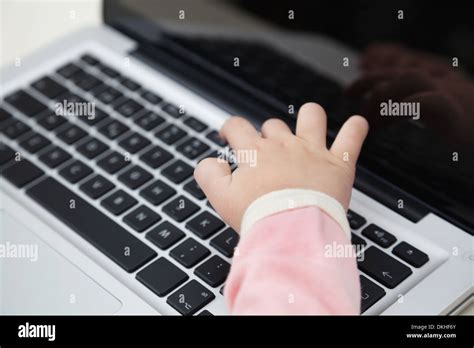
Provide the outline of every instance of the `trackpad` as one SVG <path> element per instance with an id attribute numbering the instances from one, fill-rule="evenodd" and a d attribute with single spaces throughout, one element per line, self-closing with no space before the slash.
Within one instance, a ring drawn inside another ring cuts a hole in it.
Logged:
<path id="1" fill-rule="evenodd" d="M 114 314 L 121 308 L 121 302 L 80 270 L 64 257 L 40 239 L 21 222 L 17 220 L 5 211 L 0 211 L 0 314 Z"/>

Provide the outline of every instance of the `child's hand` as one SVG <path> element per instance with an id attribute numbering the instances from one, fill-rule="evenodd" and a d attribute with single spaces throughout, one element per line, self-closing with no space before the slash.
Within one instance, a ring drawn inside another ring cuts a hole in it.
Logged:
<path id="1" fill-rule="evenodd" d="M 256 163 L 238 163 L 239 167 L 232 174 L 228 164 L 213 158 L 207 158 L 200 162 L 194 173 L 196 180 L 217 212 L 230 226 L 239 231 L 243 215 L 250 204 L 262 195 L 273 191 L 290 188 L 310 189 L 325 193 L 338 200 L 347 211 L 355 173 L 355 165 L 368 130 L 368 122 L 360 116 L 354 116 L 347 120 L 340 131 L 330 150 L 326 149 L 326 133 L 327 123 L 325 111 L 318 104 L 306 103 L 299 111 L 295 136 L 283 121 L 276 119 L 267 120 L 262 127 L 260 135 L 252 125 L 243 118 L 235 117 L 228 119 L 221 130 L 221 136 L 227 140 L 231 148 L 236 152 L 240 150 L 256 151 Z"/>

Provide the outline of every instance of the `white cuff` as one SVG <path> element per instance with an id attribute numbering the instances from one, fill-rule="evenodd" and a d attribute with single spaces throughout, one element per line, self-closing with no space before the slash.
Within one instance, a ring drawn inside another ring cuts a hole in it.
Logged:
<path id="1" fill-rule="evenodd" d="M 341 204 L 334 198 L 324 193 L 307 189 L 283 189 L 265 194 L 257 199 L 249 206 L 245 212 L 242 220 L 240 234 L 242 236 L 258 221 L 266 217 L 284 211 L 309 206 L 316 206 L 322 210 L 338 223 L 349 239 L 351 237 L 349 225 L 345 211 Z"/>

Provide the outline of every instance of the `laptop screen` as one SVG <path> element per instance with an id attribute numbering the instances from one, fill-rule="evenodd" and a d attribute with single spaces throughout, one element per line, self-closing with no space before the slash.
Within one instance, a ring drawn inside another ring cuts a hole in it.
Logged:
<path id="1" fill-rule="evenodd" d="M 431 206 L 435 213 L 454 220 L 461 227 L 469 231 L 474 230 L 474 74 L 474 23 L 472 19 L 474 2 L 451 1 L 448 7 L 434 1 L 318 1 L 194 0 L 124 1 L 106 1 L 106 22 L 151 45 L 167 45 L 180 59 L 218 76 L 224 81 L 251 92 L 263 103 L 272 106 L 291 122 L 299 105 L 307 101 L 317 101 L 328 110 L 330 134 L 334 134 L 342 122 L 353 113 L 360 113 L 368 119 L 371 129 L 360 160 L 362 166 Z"/>

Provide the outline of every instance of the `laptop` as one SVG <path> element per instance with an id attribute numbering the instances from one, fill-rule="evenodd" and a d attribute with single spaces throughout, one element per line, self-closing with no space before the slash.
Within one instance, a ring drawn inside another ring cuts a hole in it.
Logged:
<path id="1" fill-rule="evenodd" d="M 193 178 L 193 170 L 200 159 L 218 154 L 227 146 L 217 132 L 225 120 L 235 113 L 246 117 L 257 127 L 270 116 L 282 118 L 294 128 L 297 108 L 306 101 L 317 101 L 328 111 L 329 142 L 343 121 L 358 109 L 360 103 L 345 96 L 344 89 L 361 75 L 356 62 L 364 45 L 376 40 L 404 40 L 416 46 L 414 31 L 398 35 L 393 22 L 380 20 L 380 13 L 392 13 L 393 5 L 371 7 L 364 1 L 346 3 L 336 10 L 323 4 L 255 1 L 169 0 L 150 1 L 106 0 L 103 4 L 103 25 L 78 31 L 33 54 L 19 66 L 8 66 L 1 71 L 1 204 L 0 313 L 5 314 L 70 314 L 227 315 L 223 292 L 225 281 L 239 237 L 216 213 Z M 455 314 L 472 302 L 474 249 L 473 158 L 462 139 L 452 148 L 441 135 L 434 136 L 423 122 L 424 114 L 419 122 L 407 121 L 402 128 L 372 130 L 362 155 L 348 213 L 353 244 L 358 246 L 362 315 Z M 460 39 L 455 46 L 436 38 L 437 52 L 449 56 L 466 54 Z M 425 161 L 436 154 L 457 152 L 462 155 L 458 166 Z M 449 12 L 430 3 L 431 10 L 416 16 L 421 23 L 434 22 L 440 12 L 453 22 Z M 410 16 L 417 9 L 409 6 L 405 14 L 412 29 L 417 28 Z"/>

